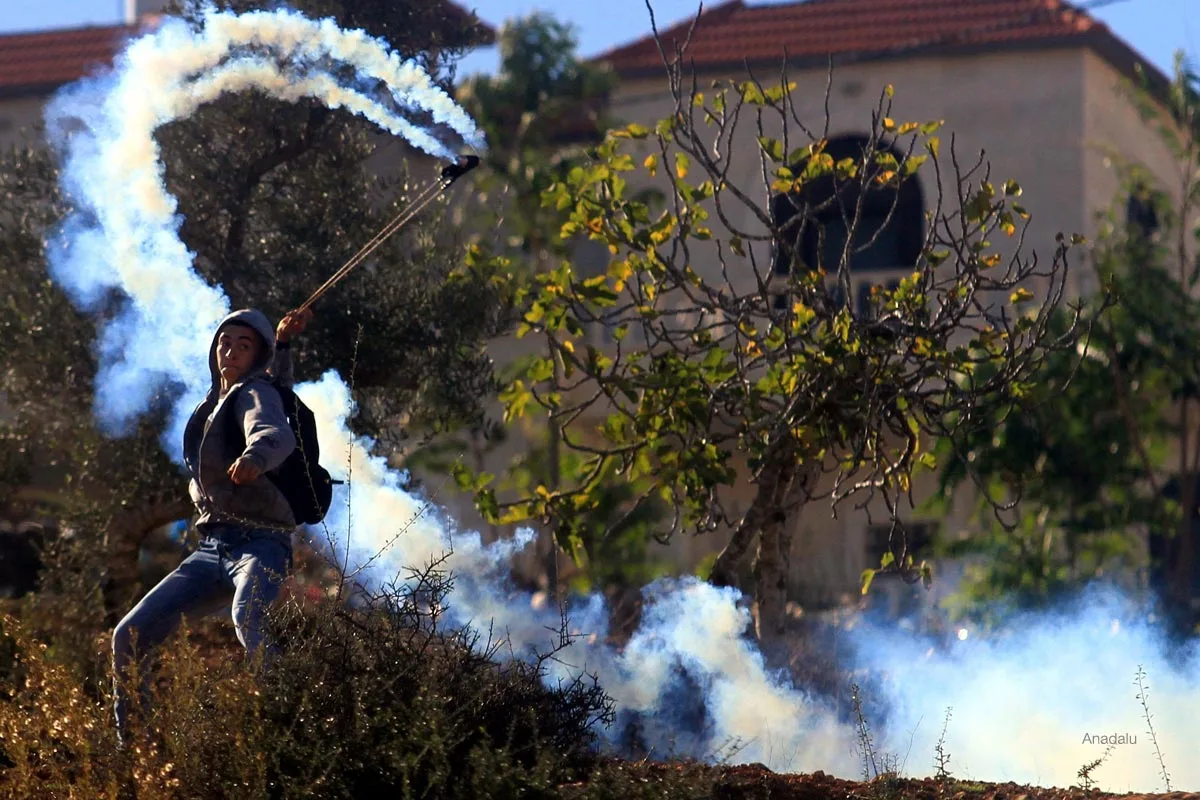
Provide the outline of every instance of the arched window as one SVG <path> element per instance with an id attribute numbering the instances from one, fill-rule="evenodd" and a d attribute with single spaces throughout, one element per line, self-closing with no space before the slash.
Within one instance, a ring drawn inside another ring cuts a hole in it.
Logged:
<path id="1" fill-rule="evenodd" d="M 902 181 L 899 186 L 864 185 L 859 179 L 839 179 L 831 174 L 806 184 L 800 192 L 773 195 L 770 208 L 772 219 L 781 232 L 775 243 L 772 268 L 775 277 L 787 279 L 795 269 L 811 270 L 822 268 L 831 276 L 835 275 L 852 228 L 854 232 L 849 248 L 848 266 L 852 276 L 852 297 L 838 300 L 854 302 L 860 312 L 869 306 L 871 285 L 895 286 L 899 271 L 911 271 L 919 259 L 924 241 L 924 202 L 919 183 L 915 177 Z M 824 150 L 836 163 L 848 157 L 860 163 L 870 140 L 862 136 L 848 135 L 831 139 Z M 876 152 L 890 151 L 899 161 L 901 154 L 884 142 L 876 146 Z M 794 164 L 793 171 L 803 170 L 804 163 Z M 861 199 L 862 207 L 856 221 L 855 214 Z"/>

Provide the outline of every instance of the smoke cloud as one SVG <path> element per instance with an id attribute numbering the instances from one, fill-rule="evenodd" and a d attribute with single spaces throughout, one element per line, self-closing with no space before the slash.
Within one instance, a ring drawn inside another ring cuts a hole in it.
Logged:
<path id="1" fill-rule="evenodd" d="M 236 15 L 209 10 L 196 30 L 174 19 L 130 43 L 109 73 L 84 80 L 62 91 L 46 109 L 47 130 L 61 157 L 61 181 L 74 206 L 47 250 L 51 275 L 81 308 L 92 309 L 115 292 L 122 300 L 118 314 L 103 327 L 95 414 L 107 431 L 124 432 L 164 389 L 178 394 L 164 448 L 178 460 L 185 417 L 208 388 L 207 349 L 213 329 L 229 309 L 229 298 L 195 274 L 190 253 L 179 238 L 179 209 L 165 186 L 154 130 L 227 93 L 255 90 L 289 102 L 308 97 L 353 112 L 439 158 L 455 154 L 433 131 L 399 110 L 417 110 L 470 147 L 485 146 L 473 122 L 417 65 L 402 60 L 378 39 L 283 10 Z M 1136 734 L 1136 744 L 1119 745 L 1094 777 L 1106 788 L 1154 789 L 1161 781 L 1132 680 L 1138 663 L 1146 665 L 1160 742 L 1176 787 L 1200 784 L 1200 769 L 1184 750 L 1200 710 L 1194 658 L 1171 662 L 1137 611 L 1109 593 L 1066 615 L 1026 619 L 1019 635 L 996 641 L 967 641 L 949 651 L 890 628 L 862 623 L 849 635 L 858 667 L 887 673 L 879 702 L 890 710 L 886 728 L 876 732 L 879 751 L 899 754 L 909 775 L 929 775 L 945 706 L 955 708 L 946 741 L 953 772 L 962 777 L 1069 785 L 1079 767 L 1104 752 L 1089 736 Z M 578 598 L 568 612 L 573 631 L 581 636 L 550 679 L 595 671 L 624 718 L 640 717 L 642 738 L 656 753 L 711 757 L 736 744 L 735 762 L 760 761 L 779 771 L 823 770 L 852 778 L 861 771 L 853 726 L 837 718 L 826 701 L 793 687 L 768 668 L 748 637 L 749 616 L 738 593 L 685 578 L 648 586 L 641 628 L 620 652 L 605 645 L 606 611 L 601 597 Z M 531 541 L 529 531 L 490 546 L 402 487 L 400 479 L 347 424 L 355 411 L 348 386 L 335 372 L 296 388 L 318 417 L 324 460 L 336 478 L 346 479 L 327 521 L 331 553 L 366 586 L 404 579 L 403 570 L 452 552 L 447 565 L 457 576 L 450 610 L 456 618 L 502 633 L 519 656 L 550 645 L 558 610 L 539 608 L 504 582 L 508 559 Z M 699 698 L 704 724 L 697 727 L 687 700 Z"/>
<path id="2" fill-rule="evenodd" d="M 963 639 L 947 649 L 927 639 L 900 632 L 893 626 L 867 623 L 854 628 L 847 643 L 857 651 L 857 667 L 886 675 L 881 688 L 889 717 L 887 736 L 879 748 L 903 757 L 910 752 L 909 769 L 917 775 L 932 772 L 935 746 L 942 731 L 946 708 L 953 708 L 944 745 L 952 757 L 949 770 L 957 776 L 1065 787 L 1079 782 L 1077 770 L 1113 749 L 1090 777 L 1102 787 L 1114 791 L 1166 791 L 1151 726 L 1174 790 L 1200 787 L 1200 767 L 1189 755 L 1200 715 L 1196 643 L 1169 649 L 1151 608 L 1115 588 L 1096 586 L 1055 611 L 1024 614 L 1005 626 L 1004 631 L 983 640 L 960 628 Z M 1144 674 L 1145 708 L 1135 684 L 1140 667 Z"/>

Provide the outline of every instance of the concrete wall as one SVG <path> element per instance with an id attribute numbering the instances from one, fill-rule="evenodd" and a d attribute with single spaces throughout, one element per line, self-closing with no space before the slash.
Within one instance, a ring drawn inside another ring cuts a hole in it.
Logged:
<path id="1" fill-rule="evenodd" d="M 1160 189 L 1178 200 L 1182 175 L 1179 165 L 1153 123 L 1143 119 L 1133 104 L 1129 82 L 1105 61 L 1089 52 L 1085 54 L 1084 119 L 1084 137 L 1078 144 L 1084 160 L 1084 191 L 1085 234 L 1094 239 L 1101 231 L 1097 215 L 1106 211 L 1114 200 L 1124 202 L 1125 198 L 1120 195 L 1120 170 L 1124 163 L 1137 166 L 1151 175 Z"/>
<path id="2" fill-rule="evenodd" d="M 1083 190 L 1084 80 L 1085 51 L 1076 49 L 1037 52 L 984 54 L 972 57 L 926 58 L 847 65 L 834 70 L 829 100 L 828 135 L 858 134 L 867 130 L 884 86 L 890 83 L 896 89 L 890 116 L 899 121 L 946 120 L 941 134 L 944 169 L 948 174 L 951 137 L 964 170 L 985 151 L 994 184 L 1013 177 L 1025 187 L 1024 203 L 1034 217 L 1026 240 L 1042 255 L 1053 251 L 1055 233 L 1082 231 L 1085 215 L 1079 199 Z M 663 79 L 649 78 L 623 84 L 613 100 L 613 116 L 626 121 L 650 122 L 670 114 L 673 106 Z M 826 69 L 792 72 L 798 116 L 805 125 L 819 133 L 825 125 Z M 760 188 L 754 121 L 745 119 L 731 155 L 730 181 Z M 929 207 L 936 202 L 939 187 L 934 185 L 932 172 L 922 167 L 921 184 Z M 697 83 L 707 93 L 712 79 L 742 79 L 741 74 L 705 75 Z M 734 224 L 749 225 L 753 215 L 748 210 L 733 215 Z M 766 135 L 779 136 L 779 125 L 767 120 Z M 758 199 L 765 200 L 765 188 Z"/>

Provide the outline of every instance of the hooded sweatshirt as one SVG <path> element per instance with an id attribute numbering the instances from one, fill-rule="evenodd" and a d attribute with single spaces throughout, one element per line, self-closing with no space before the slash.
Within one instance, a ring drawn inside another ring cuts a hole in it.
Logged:
<path id="1" fill-rule="evenodd" d="M 297 525 L 285 496 L 264 473 L 279 466 L 296 446 L 295 437 L 287 420 L 279 393 L 271 384 L 268 372 L 276 356 L 274 330 L 266 316 L 255 309 L 242 309 L 229 314 L 219 325 L 210 345 L 209 364 L 212 381 L 211 389 L 190 417 L 184 432 L 184 458 L 191 475 L 189 493 L 199 515 L 197 524 L 226 523 L 291 531 Z M 222 397 L 216 350 L 220 331 L 232 322 L 252 328 L 260 335 L 264 344 L 256 361 L 243 377 Z M 245 457 L 259 467 L 263 474 L 249 484 L 235 485 L 226 472 L 239 457 Z"/>

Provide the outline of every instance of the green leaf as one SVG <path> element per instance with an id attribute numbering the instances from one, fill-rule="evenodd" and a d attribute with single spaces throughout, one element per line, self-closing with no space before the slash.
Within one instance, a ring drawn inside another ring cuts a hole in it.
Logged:
<path id="1" fill-rule="evenodd" d="M 787 164 L 793 166 L 810 157 L 813 153 L 815 148 L 815 144 L 810 144 L 805 146 L 796 148 L 789 153 L 787 157 Z"/>
<path id="2" fill-rule="evenodd" d="M 496 523 L 499 516 L 499 506 L 494 491 L 490 489 L 486 489 L 476 493 L 475 501 L 476 507 L 485 521 L 491 523 Z"/>
<path id="3" fill-rule="evenodd" d="M 862 572 L 861 579 L 861 595 L 866 596 L 873 581 L 877 571 L 874 569 L 866 569 Z"/>
<path id="4" fill-rule="evenodd" d="M 802 176 L 805 181 L 811 181 L 829 174 L 834 169 L 834 161 L 831 155 L 825 153 L 821 153 L 814 156 L 808 160 L 803 171 Z"/>
<path id="5" fill-rule="evenodd" d="M 786 86 L 780 85 L 769 88 L 765 94 L 767 99 L 774 103 L 780 102 L 788 94 L 794 91 L 797 87 L 797 83 L 793 81 L 788 83 Z"/>
<path id="6" fill-rule="evenodd" d="M 987 218 L 991 212 L 995 195 L 994 187 L 985 180 L 980 186 L 979 190 L 969 197 L 964 208 L 967 220 L 973 222 L 979 222 Z"/>
<path id="7" fill-rule="evenodd" d="M 784 161 L 784 150 L 782 142 L 780 140 L 765 136 L 758 136 L 757 140 L 763 152 L 774 162 L 778 163 Z"/>
<path id="8" fill-rule="evenodd" d="M 472 475 L 470 469 L 460 460 L 454 463 L 451 467 L 451 474 L 458 489 L 463 492 L 470 491 L 473 487 Z"/>
<path id="9" fill-rule="evenodd" d="M 920 156 L 911 156 L 905 160 L 901 168 L 901 175 L 906 178 L 911 176 L 916 173 L 920 166 L 928 160 L 928 156 L 922 155 Z"/>
<path id="10" fill-rule="evenodd" d="M 499 398 L 505 407 L 504 421 L 509 422 L 523 416 L 529 403 L 534 399 L 532 392 L 527 389 L 523 381 L 516 380 L 508 388 L 500 393 Z"/>
<path id="11" fill-rule="evenodd" d="M 765 105 L 766 99 L 762 91 L 754 81 L 745 81 L 739 87 L 743 101 L 749 104 L 759 106 Z"/>
<path id="12" fill-rule="evenodd" d="M 678 179 L 682 180 L 687 177 L 691 161 L 688 155 L 682 152 L 676 152 L 674 156 L 676 170 L 676 175 Z"/>

